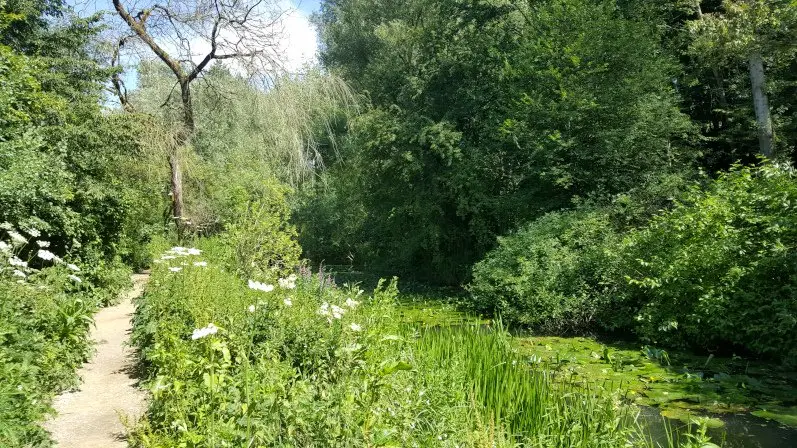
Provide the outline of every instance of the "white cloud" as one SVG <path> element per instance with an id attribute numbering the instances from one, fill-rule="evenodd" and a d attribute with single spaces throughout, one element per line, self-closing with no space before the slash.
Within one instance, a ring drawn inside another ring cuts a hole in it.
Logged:
<path id="1" fill-rule="evenodd" d="M 315 28 L 310 22 L 309 17 L 303 12 L 293 7 L 293 5 L 287 5 L 293 9 L 286 16 L 283 24 L 285 33 L 284 37 L 281 43 L 281 51 L 285 57 L 285 64 L 287 69 L 291 72 L 298 72 L 307 65 L 311 65 L 317 63 L 318 37 Z"/>

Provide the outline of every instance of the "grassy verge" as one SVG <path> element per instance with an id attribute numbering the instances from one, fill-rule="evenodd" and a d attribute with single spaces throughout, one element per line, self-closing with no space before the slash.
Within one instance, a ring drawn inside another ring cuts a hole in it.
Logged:
<path id="1" fill-rule="evenodd" d="M 396 282 L 379 284 L 371 295 L 351 286 L 336 286 L 305 270 L 295 279 L 260 278 L 258 283 L 237 277 L 218 260 L 179 249 L 166 254 L 155 266 L 148 290 L 138 303 L 133 339 L 140 352 L 152 398 L 147 415 L 137 429 L 134 444 L 140 447 L 180 446 L 383 447 L 513 447 L 518 446 L 563 447 L 649 446 L 635 425 L 633 409 L 622 404 L 619 394 L 602 388 L 552 380 L 547 369 L 534 367 L 511 346 L 503 329 L 466 324 L 443 329 L 425 328 L 407 323 L 398 304 Z M 206 244 L 205 254 L 214 253 L 212 240 Z"/>

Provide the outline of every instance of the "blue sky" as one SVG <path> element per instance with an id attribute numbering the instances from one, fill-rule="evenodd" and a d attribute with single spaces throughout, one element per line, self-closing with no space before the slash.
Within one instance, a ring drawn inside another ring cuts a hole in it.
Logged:
<path id="1" fill-rule="evenodd" d="M 293 0 L 292 2 L 296 5 L 299 10 L 308 15 L 308 16 L 314 12 L 316 12 L 320 9 L 320 5 L 321 1 L 319 0 Z"/>

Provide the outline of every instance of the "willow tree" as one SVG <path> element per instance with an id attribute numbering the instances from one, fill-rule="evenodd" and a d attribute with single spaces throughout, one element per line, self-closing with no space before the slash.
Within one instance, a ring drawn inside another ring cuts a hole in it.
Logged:
<path id="1" fill-rule="evenodd" d="M 775 138 L 767 89 L 765 65 L 768 58 L 777 53 L 783 54 L 796 51 L 794 43 L 797 39 L 797 2 L 790 0 L 724 0 L 721 12 L 703 15 L 697 2 L 697 19 L 690 24 L 694 39 L 690 49 L 695 56 L 712 66 L 728 62 L 745 61 L 748 67 L 760 152 L 764 157 L 773 158 L 775 150 Z"/>
<path id="2" fill-rule="evenodd" d="M 169 70 L 173 76 L 174 85 L 169 97 L 179 90 L 182 130 L 177 139 L 179 144 L 168 156 L 171 176 L 172 215 L 180 228 L 184 222 L 183 186 L 179 147 L 190 144 L 195 128 L 195 113 L 192 98 L 192 84 L 201 77 L 214 61 L 223 61 L 248 75 L 272 73 L 280 69 L 280 43 L 282 36 L 282 20 L 287 11 L 278 0 L 168 0 L 161 2 L 147 1 L 125 6 L 121 0 L 112 0 L 115 10 L 129 31 L 119 41 L 112 61 L 118 64 L 120 49 L 135 39 L 153 53 Z M 127 110 L 131 108 L 118 76 L 112 81 L 123 107 Z"/>

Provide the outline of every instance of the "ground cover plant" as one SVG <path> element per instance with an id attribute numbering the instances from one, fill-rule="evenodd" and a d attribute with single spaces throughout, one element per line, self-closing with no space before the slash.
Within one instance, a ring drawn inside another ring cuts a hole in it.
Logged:
<path id="1" fill-rule="evenodd" d="M 226 267 L 223 259 L 207 256 L 220 253 L 223 241 L 203 240 L 198 249 L 177 247 L 165 251 L 155 264 L 148 292 L 138 301 L 132 342 L 138 348 L 152 398 L 149 409 L 135 433 L 134 446 L 528 446 L 648 446 L 634 421 L 635 411 L 623 403 L 619 391 L 552 380 L 549 369 L 532 369 L 525 357 L 514 350 L 504 330 L 473 325 L 446 326 L 408 324 L 400 315 L 395 282 L 381 282 L 371 295 L 352 285 L 335 285 L 329 276 L 304 269 L 286 277 L 243 279 Z"/>
<path id="2" fill-rule="evenodd" d="M 0 232 L 0 447 L 49 446 L 49 436 L 39 425 L 50 410 L 50 404 L 55 394 L 78 385 L 79 380 L 74 371 L 91 356 L 92 346 L 88 336 L 94 313 L 100 306 L 111 301 L 125 284 L 127 272 L 75 264 L 56 255 L 48 249 L 50 244 L 37 229 L 31 227 L 19 228 L 3 222 Z"/>

